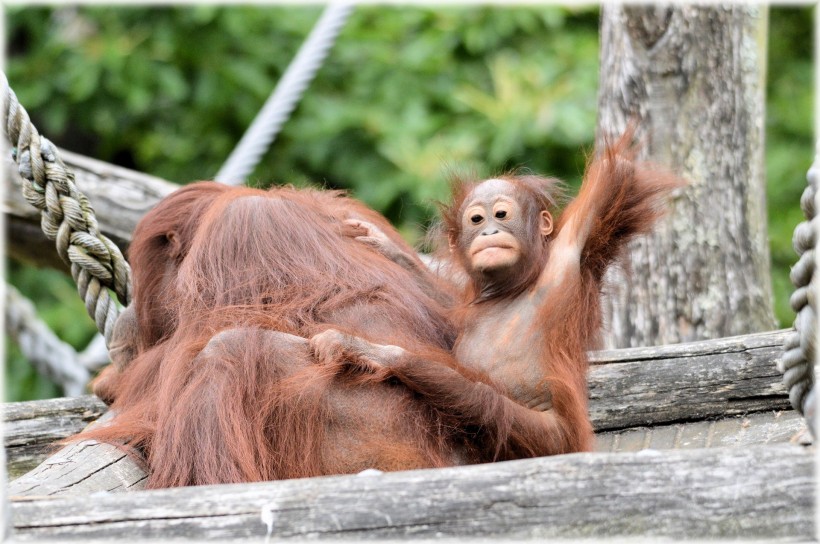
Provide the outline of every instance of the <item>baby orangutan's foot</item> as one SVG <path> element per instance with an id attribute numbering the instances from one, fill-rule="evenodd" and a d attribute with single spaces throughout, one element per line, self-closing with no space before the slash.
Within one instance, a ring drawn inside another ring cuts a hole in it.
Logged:
<path id="1" fill-rule="evenodd" d="M 359 337 L 343 333 L 334 329 L 329 329 L 311 337 L 309 343 L 317 361 L 323 364 L 351 364 L 365 370 L 373 372 L 386 367 L 388 368 L 395 364 L 404 353 L 403 349 L 396 346 L 374 344 Z"/>

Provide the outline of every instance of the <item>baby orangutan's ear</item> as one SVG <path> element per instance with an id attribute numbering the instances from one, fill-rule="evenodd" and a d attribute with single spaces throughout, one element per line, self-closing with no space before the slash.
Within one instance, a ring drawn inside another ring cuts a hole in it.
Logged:
<path id="1" fill-rule="evenodd" d="M 452 230 L 448 232 L 448 246 L 451 253 L 456 251 L 458 245 L 457 240 L 458 236 L 456 232 Z"/>
<path id="2" fill-rule="evenodd" d="M 551 214 L 547 210 L 543 210 L 540 214 L 539 229 L 542 235 L 546 236 L 550 235 L 553 231 L 553 219 Z"/>

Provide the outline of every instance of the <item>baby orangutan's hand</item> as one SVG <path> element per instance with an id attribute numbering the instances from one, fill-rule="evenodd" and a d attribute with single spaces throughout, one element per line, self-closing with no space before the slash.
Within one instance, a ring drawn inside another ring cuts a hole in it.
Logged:
<path id="1" fill-rule="evenodd" d="M 365 233 L 363 234 L 354 236 L 355 239 L 371 247 L 384 256 L 394 262 L 399 262 L 400 259 L 406 258 L 405 254 L 398 245 L 393 242 L 379 227 L 369 222 L 359 219 L 349 219 L 344 221 L 345 225 L 352 227 L 355 231 Z"/>

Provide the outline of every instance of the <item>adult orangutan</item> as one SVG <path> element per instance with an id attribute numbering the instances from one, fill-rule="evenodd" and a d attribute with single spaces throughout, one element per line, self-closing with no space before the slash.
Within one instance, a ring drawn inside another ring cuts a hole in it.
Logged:
<path id="1" fill-rule="evenodd" d="M 263 480 L 352 472 L 372 467 L 387 470 L 450 465 L 463 462 L 471 452 L 456 429 L 404 387 L 388 384 L 372 376 L 315 365 L 306 339 L 325 326 L 342 327 L 377 342 L 398 341 L 422 351 L 449 351 L 456 334 L 441 304 L 420 289 L 407 271 L 353 239 L 344 221 L 352 217 L 365 218 L 389 229 L 388 222 L 362 205 L 335 193 L 280 188 L 269 191 L 198 184 L 172 194 L 143 219 L 129 251 L 134 268 L 135 303 L 138 338 L 135 359 L 123 367 L 110 382 L 109 394 L 118 415 L 110 426 L 91 430 L 80 436 L 127 444 L 143 451 L 150 470 L 149 487 Z"/>
<path id="2" fill-rule="evenodd" d="M 453 265 L 468 278 L 457 316 L 459 335 L 452 354 L 454 360 L 445 365 L 396 342 L 381 346 L 350 334 L 328 330 L 310 340 L 319 356 L 334 365 L 342 361 L 402 382 L 441 412 L 460 414 L 463 424 L 483 425 L 491 437 L 506 436 L 508 441 L 482 445 L 483 460 L 506 459 L 590 450 L 594 436 L 587 412 L 586 352 L 598 339 L 601 323 L 600 297 L 604 272 L 622 254 L 629 239 L 648 231 L 663 212 L 668 193 L 682 183 L 676 178 L 633 160 L 629 133 L 589 164 L 578 197 L 563 211 L 554 229 L 552 214 L 561 182 L 534 176 L 503 176 L 475 184 L 457 183 L 452 202 L 443 215 Z M 364 240 L 415 273 L 419 269 L 373 225 L 356 222 L 369 231 Z M 493 390 L 458 372 L 459 367 L 487 374 L 509 401 L 497 404 L 498 412 L 489 416 L 487 397 Z"/>
<path id="3" fill-rule="evenodd" d="M 136 227 L 128 253 L 134 279 L 134 301 L 119 315 L 108 351 L 112 362 L 94 381 L 93 392 L 108 404 L 113 402 L 114 383 L 126 366 L 138 354 L 169 338 L 176 328 L 177 308 L 169 302 L 177 300 L 173 293 L 182 261 L 187 254 L 204 213 L 216 197 L 232 190 L 227 185 L 209 182 L 201 182 L 188 185 L 172 193 L 145 215 Z M 346 221 L 343 232 L 349 235 L 361 234 L 361 230 L 350 226 L 350 218 L 365 220 L 368 225 L 379 225 L 382 238 L 408 257 L 408 262 L 422 265 L 415 253 L 411 251 L 398 232 L 378 213 L 356 200 L 342 197 L 342 193 L 337 191 L 313 191 L 308 194 L 336 221 Z M 453 303 L 452 295 L 442 283 L 429 274 L 419 273 L 418 279 L 429 293 L 438 301 L 449 306 Z"/>

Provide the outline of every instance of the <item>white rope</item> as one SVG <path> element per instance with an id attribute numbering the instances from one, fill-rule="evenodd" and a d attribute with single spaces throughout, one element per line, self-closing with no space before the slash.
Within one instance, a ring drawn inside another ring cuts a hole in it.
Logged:
<path id="1" fill-rule="evenodd" d="M 85 368 L 91 371 L 95 371 L 99 370 L 105 366 L 110 362 L 108 350 L 106 346 L 105 339 L 99 332 L 89 343 L 83 351 L 78 354 L 78 362 Z"/>
<path id="2" fill-rule="evenodd" d="M 335 40 L 353 9 L 353 3 L 338 2 L 329 4 L 294 58 L 261 110 L 215 177 L 216 181 L 232 185 L 241 185 L 256 166 L 287 120 L 326 57 Z"/>
<path id="3" fill-rule="evenodd" d="M 79 362 L 77 354 L 73 347 L 59 339 L 44 322 L 38 318 L 33 304 L 12 286 L 5 284 L 5 328 L 8 335 L 15 340 L 24 356 L 37 370 L 42 375 L 46 376 L 63 388 L 65 396 L 78 396 L 86 394 L 86 386 L 90 378 L 90 372 Z"/>

